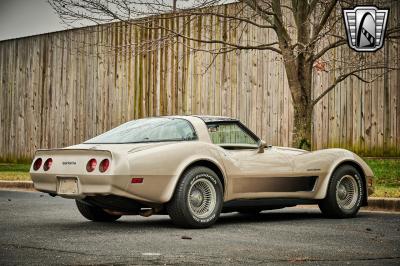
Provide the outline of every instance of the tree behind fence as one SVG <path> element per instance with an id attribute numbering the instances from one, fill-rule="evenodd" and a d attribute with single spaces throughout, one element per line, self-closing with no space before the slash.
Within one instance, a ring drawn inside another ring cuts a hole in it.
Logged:
<path id="1" fill-rule="evenodd" d="M 205 114 L 238 117 L 269 144 L 291 146 L 293 108 L 284 68 L 280 55 L 267 51 L 245 51 L 221 54 L 217 57 L 201 50 L 219 50 L 221 44 L 198 44 L 191 41 L 190 47 L 198 47 L 197 52 L 189 52 L 189 39 L 170 38 L 165 30 L 151 30 L 152 26 L 158 23 L 170 28 L 183 27 L 186 35 L 205 37 L 209 34 L 217 34 L 228 40 L 243 42 L 273 42 L 276 37 L 271 31 L 241 25 L 234 22 L 206 15 L 200 19 L 181 18 L 169 19 L 156 18 L 148 23 L 148 27 L 139 28 L 122 23 L 117 23 L 60 32 L 0 42 L 0 154 L 1 160 L 29 159 L 37 148 L 53 148 L 76 144 L 129 120 L 142 117 L 175 114 Z M 319 102 L 314 109 L 313 148 L 344 147 L 364 155 L 375 156 L 400 156 L 400 72 L 396 70 L 384 75 L 379 75 L 379 69 L 362 73 L 364 78 L 379 76 L 373 83 L 364 83 L 355 78 L 350 78 L 339 85 Z M 345 66 L 355 52 L 344 46 L 327 54 L 325 60 L 326 67 L 317 67 L 314 82 L 314 95 L 319 95 L 335 76 L 336 70 Z M 386 56 L 389 61 L 400 57 L 400 47 L 389 42 L 375 55 L 367 54 L 364 60 L 373 60 L 375 56 Z M 235 5 L 220 6 L 229 14 Z M 336 30 L 338 34 L 345 34 L 341 28 Z M 398 8 L 390 11 L 399 13 Z M 165 36 L 161 42 L 159 36 Z"/>

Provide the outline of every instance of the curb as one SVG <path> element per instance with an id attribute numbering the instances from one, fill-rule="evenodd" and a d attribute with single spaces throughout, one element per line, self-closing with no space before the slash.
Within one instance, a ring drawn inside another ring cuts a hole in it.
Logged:
<path id="1" fill-rule="evenodd" d="M 394 211 L 399 212 L 400 210 L 400 198 L 391 198 L 375 197 L 372 197 L 368 198 L 368 205 L 366 209 L 371 210 L 375 210 Z"/>
<path id="2" fill-rule="evenodd" d="M 9 188 L 11 189 L 15 188 L 20 189 L 30 189 L 30 190 L 34 189 L 34 186 L 32 181 L 12 181 L 0 180 L 0 188 L 5 189 Z"/>
<path id="3" fill-rule="evenodd" d="M 372 210 L 391 211 L 400 212 L 400 198 L 389 198 L 373 197 L 369 197 L 368 200 L 368 206 L 362 208 L 368 210 Z M 34 186 L 32 181 L 6 181 L 0 180 L 0 189 L 17 189 L 34 190 Z"/>

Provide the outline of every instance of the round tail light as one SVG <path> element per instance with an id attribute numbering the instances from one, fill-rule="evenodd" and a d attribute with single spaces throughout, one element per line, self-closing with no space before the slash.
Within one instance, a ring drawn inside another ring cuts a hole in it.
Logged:
<path id="1" fill-rule="evenodd" d="M 44 171 L 48 171 L 50 168 L 52 164 L 52 159 L 50 158 L 48 158 L 45 162 L 43 167 Z"/>
<path id="2" fill-rule="evenodd" d="M 102 172 L 102 173 L 106 171 L 107 171 L 108 167 L 109 169 L 110 161 L 107 159 L 105 159 L 101 161 L 99 168 L 100 172 Z"/>
<path id="3" fill-rule="evenodd" d="M 86 169 L 88 172 L 92 172 L 96 167 L 97 163 L 96 159 L 93 158 L 89 160 L 86 166 Z"/>
<path id="4" fill-rule="evenodd" d="M 33 168 L 35 171 L 39 170 L 42 164 L 42 160 L 43 159 L 39 158 L 34 161 Z"/>

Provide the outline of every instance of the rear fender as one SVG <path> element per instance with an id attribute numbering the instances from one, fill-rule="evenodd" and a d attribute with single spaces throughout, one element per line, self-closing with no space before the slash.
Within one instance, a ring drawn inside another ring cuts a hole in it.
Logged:
<path id="1" fill-rule="evenodd" d="M 174 193 L 179 180 L 183 177 L 184 172 L 192 165 L 200 161 L 207 161 L 216 165 L 219 169 L 221 171 L 224 184 L 222 185 L 227 188 L 227 183 L 225 173 L 225 169 L 222 164 L 222 163 L 219 162 L 214 158 L 210 156 L 204 156 L 194 155 L 187 158 L 178 165 L 176 173 L 178 174 L 172 178 L 170 183 L 163 196 L 165 202 L 166 202 L 170 201 Z M 225 192 L 226 194 L 226 189 Z"/>

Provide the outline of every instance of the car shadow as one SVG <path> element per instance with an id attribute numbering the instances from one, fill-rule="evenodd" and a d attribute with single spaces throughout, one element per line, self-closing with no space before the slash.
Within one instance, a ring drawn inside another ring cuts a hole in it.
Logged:
<path id="1" fill-rule="evenodd" d="M 81 232 L 93 232 L 105 230 L 109 230 L 113 232 L 132 233 L 141 232 L 145 231 L 150 232 L 156 229 L 158 233 L 166 232 L 170 232 L 186 230 L 190 230 L 177 227 L 172 221 L 168 215 L 155 215 L 148 218 L 137 216 L 126 216 L 114 222 L 93 222 L 87 220 L 76 213 L 78 215 L 73 217 L 68 221 L 52 220 L 48 220 L 46 224 L 51 228 L 57 228 L 68 231 Z M 244 225 L 249 224 L 260 224 L 271 225 L 279 223 L 285 223 L 289 224 L 298 223 L 302 223 L 306 220 L 312 223 L 331 223 L 332 219 L 327 218 L 317 209 L 307 209 L 287 208 L 287 209 L 267 211 L 253 215 L 249 214 L 231 213 L 223 213 L 215 224 L 210 228 L 219 229 L 240 224 Z M 369 213 L 359 212 L 355 219 L 364 218 L 370 215 Z M 346 219 L 338 219 L 339 223 L 345 222 Z M 43 229 L 43 223 L 36 225 Z"/>
<path id="2" fill-rule="evenodd" d="M 305 209 L 304 211 L 298 210 L 292 210 L 288 209 L 283 212 L 265 211 L 261 213 L 255 214 L 249 214 L 231 213 L 223 215 L 219 218 L 215 225 L 216 226 L 222 226 L 234 224 L 257 223 L 273 224 L 274 223 L 289 222 L 294 223 L 298 222 L 302 222 L 306 220 L 314 222 L 320 222 L 322 223 L 336 220 L 339 221 L 345 221 L 349 219 L 359 219 L 364 218 L 369 216 L 370 214 L 361 212 L 357 214 L 357 216 L 353 218 L 341 219 L 329 218 L 323 215 L 320 211 L 311 209 Z"/>
<path id="3" fill-rule="evenodd" d="M 150 231 L 154 229 L 171 232 L 171 229 L 183 230 L 174 225 L 168 215 L 155 215 L 149 218 L 137 217 L 132 218 L 128 217 L 111 223 L 86 221 L 83 217 L 81 222 L 74 221 L 74 222 L 52 224 L 52 226 L 60 227 L 64 230 L 90 231 L 94 231 L 106 229 L 112 229 L 113 232 L 124 231 L 128 232 L 135 231 Z M 301 222 L 305 220 L 313 221 L 314 222 L 319 220 L 322 222 L 332 220 L 324 217 L 321 212 L 315 211 L 311 212 L 307 211 L 302 212 L 297 210 L 296 211 L 274 212 L 265 212 L 254 215 L 251 215 L 235 213 L 222 214 L 216 223 L 212 228 L 228 227 L 236 224 L 250 224 L 259 223 L 272 224 L 285 222 L 292 223 Z M 359 213 L 355 219 L 365 216 L 367 214 Z"/>
<path id="4" fill-rule="evenodd" d="M 138 218 L 133 220 L 129 219 L 118 220 L 114 222 L 97 222 L 89 221 L 82 217 L 82 221 L 69 223 L 56 224 L 66 230 L 86 230 L 84 231 L 96 230 L 111 229 L 115 232 L 119 230 L 123 231 L 128 230 L 132 231 L 143 230 L 161 229 L 169 230 L 176 227 L 172 222 L 172 220 L 166 215 L 164 216 L 160 216 L 156 219 L 152 218 L 148 219 L 144 218 Z"/>
<path id="5" fill-rule="evenodd" d="M 324 217 L 321 213 L 315 212 L 316 213 L 302 212 L 263 212 L 258 214 L 245 214 L 235 213 L 224 215 L 220 217 L 217 223 L 221 225 L 229 224 L 246 223 L 271 223 L 289 221 L 309 220 L 316 219 L 324 219 Z"/>

